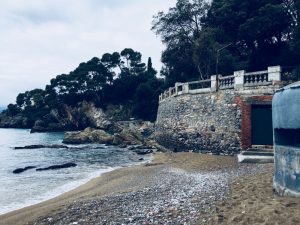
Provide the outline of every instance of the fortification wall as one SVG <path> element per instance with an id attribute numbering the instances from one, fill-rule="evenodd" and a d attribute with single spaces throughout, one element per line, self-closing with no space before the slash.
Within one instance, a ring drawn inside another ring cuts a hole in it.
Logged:
<path id="1" fill-rule="evenodd" d="M 158 114 L 156 123 L 155 136 L 157 142 L 166 147 L 175 151 L 186 151 L 191 150 L 197 152 L 204 152 L 223 153 L 228 154 L 236 152 L 240 149 L 241 117 L 241 109 L 235 102 L 235 92 L 231 90 L 218 91 L 220 92 L 193 95 L 189 94 L 169 98 L 160 103 L 158 110 Z"/>
<path id="2" fill-rule="evenodd" d="M 174 151 L 191 151 L 204 153 L 225 154 L 234 154 L 238 152 L 242 149 L 246 149 L 251 146 L 251 109 L 252 105 L 263 104 L 271 104 L 272 98 L 274 93 L 279 87 L 277 84 L 272 86 L 244 88 L 243 90 L 220 90 L 215 92 L 192 94 L 186 94 L 178 95 L 167 98 L 160 102 L 157 117 L 155 128 L 155 138 L 158 143 Z"/>
<path id="3" fill-rule="evenodd" d="M 271 105 L 272 97 L 275 92 L 282 86 L 281 77 L 281 66 L 268 67 L 268 70 L 253 72 L 235 71 L 233 75 L 224 77 L 213 75 L 210 79 L 185 83 L 176 83 L 174 87 L 168 89 L 159 96 L 159 105 L 155 130 L 155 138 L 158 143 L 172 150 L 177 151 L 209 152 L 217 154 L 234 154 L 240 150 L 249 148 L 252 144 L 261 143 L 261 139 L 265 137 L 261 132 L 265 132 L 265 128 L 257 128 L 254 136 L 256 140 L 252 142 L 252 122 L 261 124 L 261 120 L 252 120 L 252 110 L 259 105 Z M 259 117 L 259 119 L 264 119 L 261 113 Z"/>

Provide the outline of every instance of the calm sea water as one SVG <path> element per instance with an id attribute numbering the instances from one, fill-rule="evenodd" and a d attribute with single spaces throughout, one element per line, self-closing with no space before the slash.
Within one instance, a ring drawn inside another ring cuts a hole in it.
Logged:
<path id="1" fill-rule="evenodd" d="M 72 189 L 105 172 L 121 167 L 139 163 L 140 156 L 133 152 L 127 150 L 114 147 L 94 144 L 84 145 L 69 145 L 70 149 L 43 149 L 21 150 L 14 150 L 13 147 L 37 144 L 49 145 L 62 143 L 63 133 L 38 133 L 30 134 L 30 130 L 14 129 L 0 129 L 0 214 L 27 206 L 52 198 Z M 70 162 L 76 163 L 78 167 L 56 170 L 42 171 L 38 172 L 34 169 L 26 171 L 20 174 L 13 174 L 12 171 L 17 168 L 22 168 L 28 166 L 45 167 L 57 164 L 69 163 Z M 150 158 L 143 158 L 147 160 Z"/>

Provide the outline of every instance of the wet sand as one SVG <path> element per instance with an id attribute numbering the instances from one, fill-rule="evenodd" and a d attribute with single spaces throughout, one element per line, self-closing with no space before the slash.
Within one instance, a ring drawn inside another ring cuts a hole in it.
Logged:
<path id="1" fill-rule="evenodd" d="M 210 223 L 212 217 L 217 223 L 221 222 L 221 213 L 215 214 L 215 205 L 224 200 L 228 195 L 229 185 L 235 179 L 251 174 L 259 174 L 265 170 L 265 165 L 239 165 L 235 157 L 225 156 L 215 156 L 190 153 L 156 153 L 152 162 L 147 164 L 119 169 L 105 174 L 72 191 L 58 197 L 36 205 L 28 207 L 0 216 L 0 225 L 46 224 L 165 224 L 203 224 Z M 248 186 L 243 183 L 233 187 L 233 194 L 231 198 L 235 200 L 235 196 L 241 194 L 243 189 L 248 195 L 245 200 L 251 201 L 253 192 L 249 192 L 248 188 L 256 189 L 255 184 Z M 223 209 L 221 205 L 217 210 L 224 210 L 224 221 L 234 221 L 238 221 L 225 211 L 236 210 L 234 213 L 242 213 L 238 210 L 241 206 L 233 204 L 230 209 L 226 203 Z M 234 194 L 235 189 L 241 192 Z"/>

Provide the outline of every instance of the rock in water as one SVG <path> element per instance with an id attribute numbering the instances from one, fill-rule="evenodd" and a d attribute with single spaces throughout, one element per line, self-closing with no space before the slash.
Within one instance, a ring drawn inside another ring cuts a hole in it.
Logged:
<path id="1" fill-rule="evenodd" d="M 63 148 L 67 149 L 68 147 L 69 146 L 61 145 L 27 145 L 29 146 L 19 147 L 14 147 L 15 150 L 28 149 L 34 149 L 49 148 Z"/>
<path id="2" fill-rule="evenodd" d="M 84 131 L 74 132 L 66 132 L 64 138 L 63 143 L 70 144 L 80 144 L 91 143 L 108 144 L 112 144 L 113 140 L 113 136 L 106 132 L 102 130 L 98 130 L 90 128 L 86 128 Z"/>
<path id="3" fill-rule="evenodd" d="M 65 163 L 67 164 L 55 165 L 44 168 L 40 168 L 36 169 L 36 171 L 40 171 L 51 170 L 63 169 L 66 168 L 75 167 L 78 165 L 74 163 Z"/>
<path id="4" fill-rule="evenodd" d="M 29 167 L 22 168 L 18 168 L 13 171 L 14 174 L 18 174 L 23 172 L 27 170 L 37 168 L 34 166 L 27 166 Z"/>
<path id="5" fill-rule="evenodd" d="M 144 155 L 153 153 L 153 150 L 151 149 L 137 149 L 133 150 L 135 152 L 139 155 Z"/>

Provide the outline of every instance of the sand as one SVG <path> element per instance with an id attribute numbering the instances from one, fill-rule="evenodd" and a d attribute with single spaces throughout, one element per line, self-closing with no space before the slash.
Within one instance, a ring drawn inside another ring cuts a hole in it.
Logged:
<path id="1" fill-rule="evenodd" d="M 147 164 L 119 169 L 105 174 L 72 191 L 53 199 L 0 216 L 0 225 L 48 224 L 170 224 L 296 224 L 300 224 L 299 215 L 300 203 L 299 199 L 280 198 L 272 195 L 272 165 L 238 164 L 235 157 L 225 156 L 215 156 L 190 153 L 156 153 L 152 162 Z"/>
<path id="2" fill-rule="evenodd" d="M 274 194 L 272 190 L 272 186 L 274 169 L 271 163 L 267 167 L 265 172 L 256 174 L 248 177 L 237 180 L 230 185 L 230 194 L 227 200 L 219 204 L 216 208 L 216 212 L 210 224 L 268 224 L 289 225 L 291 224 L 300 225 L 300 198 L 280 197 Z"/>

